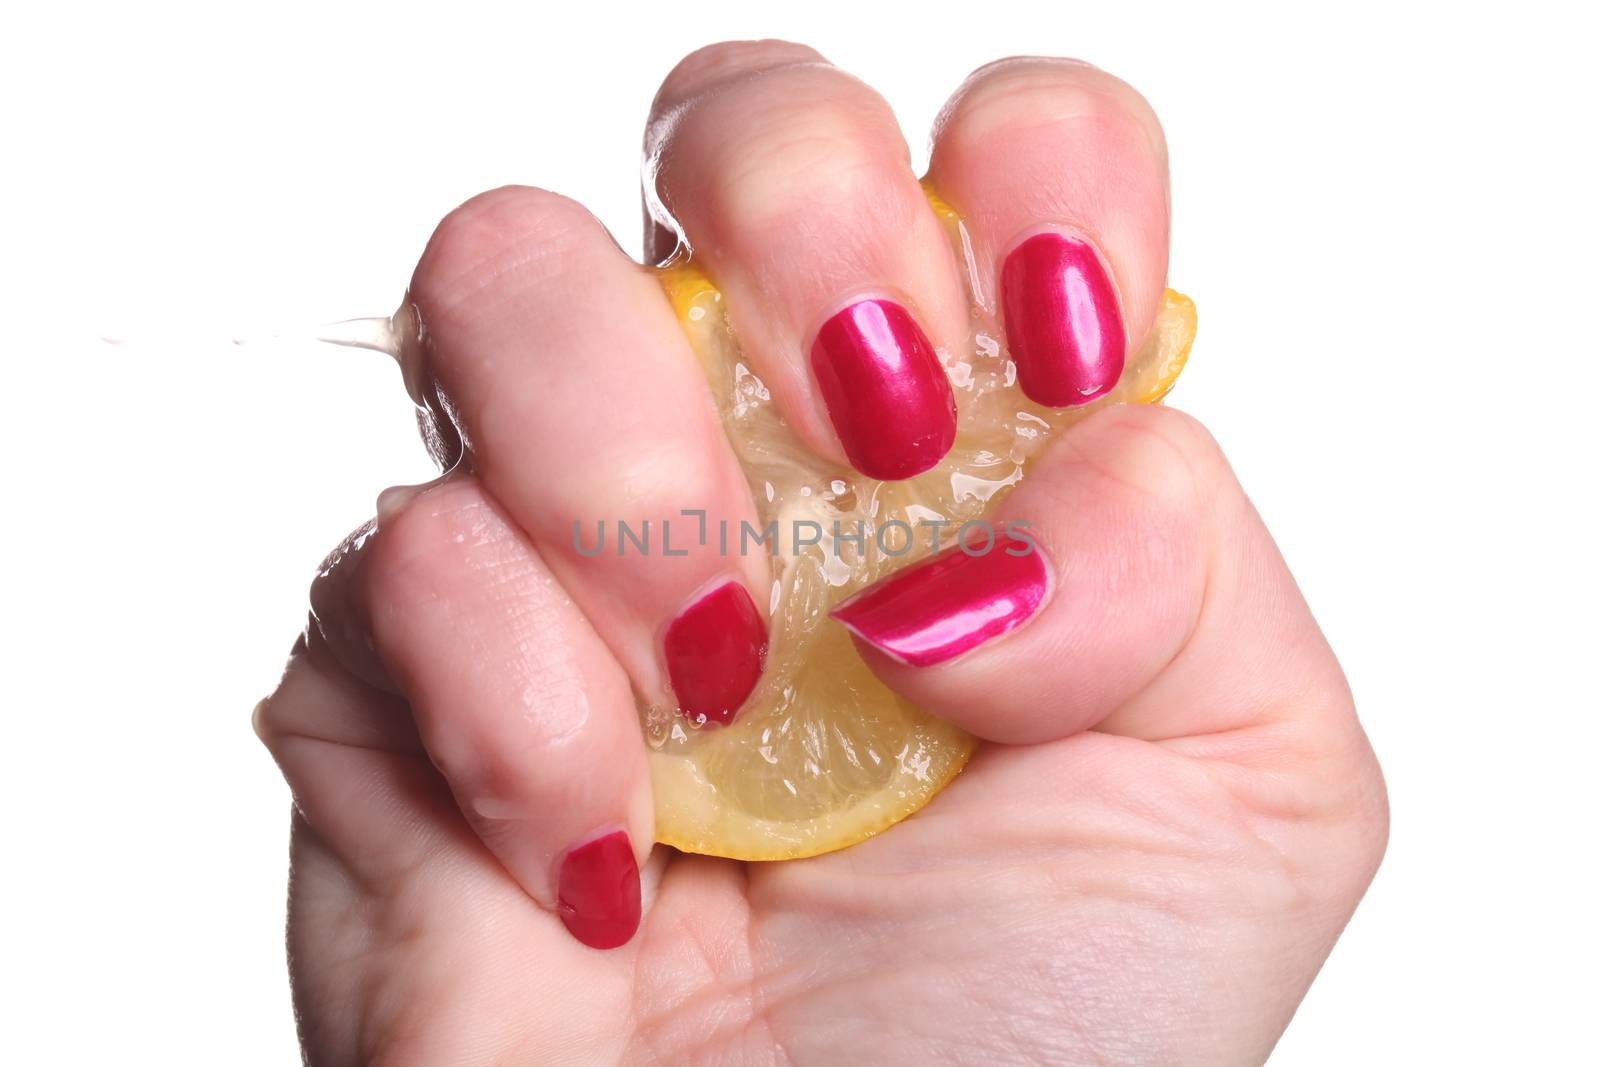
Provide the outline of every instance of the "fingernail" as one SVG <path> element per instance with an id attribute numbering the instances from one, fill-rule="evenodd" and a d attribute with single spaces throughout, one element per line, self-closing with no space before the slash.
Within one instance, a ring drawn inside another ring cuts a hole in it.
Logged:
<path id="1" fill-rule="evenodd" d="M 811 348 L 811 362 L 825 405 L 851 465 L 866 475 L 883 480 L 905 479 L 932 468 L 949 450 L 955 439 L 956 417 L 953 393 L 944 369 L 927 337 L 904 307 L 891 301 L 867 298 L 842 309 L 822 325 Z"/>
<path id="2" fill-rule="evenodd" d="M 725 724 L 731 722 L 760 679 L 768 647 L 767 628 L 753 600 L 741 583 L 730 579 L 697 596 L 672 619 L 664 634 L 664 652 L 669 681 L 681 712 L 692 721 Z"/>
<path id="3" fill-rule="evenodd" d="M 626 832 L 619 830 L 591 840 L 570 850 L 562 860 L 558 880 L 557 911 L 564 924 L 577 940 L 592 948 L 607 949 L 625 944 L 637 929 L 641 914 L 639 872 L 632 847 Z"/>
<path id="4" fill-rule="evenodd" d="M 1021 625 L 1038 610 L 1048 591 L 1048 572 L 1042 553 L 1032 541 L 998 533 L 988 551 L 978 555 L 976 543 L 967 549 L 955 547 L 875 583 L 841 603 L 829 614 L 858 638 L 899 662 L 919 667 L 945 662 Z"/>
<path id="5" fill-rule="evenodd" d="M 1114 288 L 1097 252 L 1087 243 L 1056 233 L 1041 233 L 1022 242 L 1007 258 L 1003 266 L 1001 287 L 1006 336 L 1023 393 L 1038 403 L 1056 408 L 1085 404 L 1115 387 L 1125 361 L 1126 333 Z"/>

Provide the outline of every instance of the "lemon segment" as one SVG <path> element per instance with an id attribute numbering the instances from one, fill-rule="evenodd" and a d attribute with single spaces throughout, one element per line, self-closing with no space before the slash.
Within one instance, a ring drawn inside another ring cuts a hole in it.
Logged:
<path id="1" fill-rule="evenodd" d="M 1157 403 L 1169 392 L 1187 360 L 1196 325 L 1193 301 L 1168 289 L 1154 328 L 1111 393 L 1080 409 L 1046 409 L 1024 398 L 989 316 L 976 307 L 966 350 L 940 353 L 958 400 L 958 434 L 949 455 L 934 469 L 902 482 L 879 482 L 813 455 L 778 415 L 766 386 L 741 354 L 729 326 L 720 292 L 691 262 L 681 261 L 658 270 L 659 279 L 708 379 L 731 443 L 745 472 L 764 529 L 775 523 L 781 550 L 772 557 L 770 648 L 764 676 L 734 723 L 697 728 L 671 708 L 640 707 L 650 757 L 658 841 L 686 851 L 751 861 L 799 858 L 843 848 L 873 836 L 921 808 L 960 772 L 977 744 L 972 737 L 911 705 L 884 686 L 862 662 L 846 632 L 826 617 L 831 607 L 866 584 L 933 551 L 931 533 L 903 534 L 888 523 L 945 523 L 945 545 L 962 523 L 983 517 L 1023 477 L 1028 461 L 1069 426 L 1107 403 Z M 926 186 L 930 204 L 971 271 L 970 243 L 957 213 Z M 819 544 L 794 549 L 789 532 L 796 522 L 814 523 L 823 531 Z M 770 551 L 732 531 L 725 551 Z M 836 521 L 843 532 L 867 530 L 865 549 L 832 534 Z"/>

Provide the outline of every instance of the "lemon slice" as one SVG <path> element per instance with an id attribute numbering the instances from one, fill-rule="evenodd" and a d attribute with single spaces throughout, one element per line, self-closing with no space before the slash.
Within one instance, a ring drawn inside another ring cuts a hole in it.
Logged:
<path id="1" fill-rule="evenodd" d="M 959 430 L 953 449 L 939 466 L 905 482 L 879 482 L 811 454 L 778 415 L 767 389 L 741 354 L 729 329 L 720 292 L 688 261 L 661 269 L 660 279 L 708 377 L 731 442 L 750 482 L 762 525 L 778 522 L 783 553 L 773 557 L 771 645 L 764 678 L 732 725 L 697 727 L 669 708 L 640 708 L 653 778 L 657 840 L 681 850 L 744 860 L 799 858 L 843 848 L 879 833 L 922 807 L 960 772 L 976 746 L 974 739 L 896 696 L 868 671 L 843 628 L 827 619 L 829 609 L 862 586 L 930 552 L 932 535 L 921 531 L 909 539 L 891 520 L 924 532 L 919 523 L 946 522 L 944 544 L 964 522 L 982 517 L 1024 474 L 1027 462 L 1066 427 L 1107 403 L 1161 401 L 1184 366 L 1195 331 L 1194 304 L 1168 289 L 1153 330 L 1111 394 L 1081 408 L 1057 411 L 1027 401 L 1015 384 L 1015 370 L 982 307 L 974 307 L 971 340 L 964 351 L 940 353 L 957 396 Z M 929 189 L 929 199 L 959 255 L 972 264 L 960 218 Z M 796 522 L 818 524 L 820 543 L 795 550 L 788 532 Z M 867 531 L 866 549 L 833 534 L 835 521 L 844 534 Z M 728 551 L 738 551 L 739 531 L 732 532 Z M 877 550 L 878 531 L 885 545 L 899 555 Z"/>

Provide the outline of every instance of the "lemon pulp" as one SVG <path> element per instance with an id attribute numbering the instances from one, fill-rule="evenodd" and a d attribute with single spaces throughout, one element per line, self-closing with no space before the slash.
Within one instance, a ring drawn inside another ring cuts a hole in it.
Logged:
<path id="1" fill-rule="evenodd" d="M 695 727 L 673 709 L 641 708 L 653 780 L 657 840 L 685 851 L 746 860 L 793 859 L 843 848 L 872 836 L 918 810 L 961 771 L 976 745 L 974 739 L 896 696 L 867 670 L 844 629 L 826 617 L 833 605 L 884 574 L 928 554 L 932 537 L 918 531 L 899 556 L 878 550 L 873 531 L 884 529 L 884 544 L 898 553 L 907 539 L 891 520 L 921 532 L 919 523 L 946 521 L 944 544 L 964 522 L 980 518 L 1023 477 L 1028 461 L 1071 424 L 1107 403 L 1156 403 L 1170 390 L 1187 358 L 1196 323 L 1193 302 L 1167 289 L 1154 327 L 1111 393 L 1081 408 L 1044 409 L 1021 395 L 1002 341 L 975 306 L 967 349 L 940 353 L 958 400 L 958 436 L 948 456 L 932 470 L 902 482 L 879 482 L 811 454 L 779 416 L 764 384 L 742 356 L 727 323 L 721 294 L 690 260 L 661 269 L 659 277 L 705 371 L 729 436 L 750 483 L 762 526 L 812 522 L 822 531 L 819 544 L 792 551 L 788 533 L 781 533 L 783 552 L 773 558 L 770 653 L 762 681 L 731 726 Z M 957 214 L 929 189 L 929 199 L 960 257 L 969 246 Z M 835 521 L 844 534 L 867 530 L 865 550 L 833 535 Z"/>

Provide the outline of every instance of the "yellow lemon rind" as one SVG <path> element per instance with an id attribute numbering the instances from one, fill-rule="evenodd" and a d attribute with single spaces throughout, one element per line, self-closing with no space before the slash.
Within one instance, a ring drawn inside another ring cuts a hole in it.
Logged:
<path id="1" fill-rule="evenodd" d="M 684 852 L 745 861 L 769 861 L 808 858 L 845 848 L 868 839 L 915 814 L 945 788 L 965 768 L 977 747 L 977 740 L 969 737 L 954 755 L 945 773 L 925 784 L 924 791 L 899 798 L 899 802 L 883 803 L 881 799 L 896 792 L 891 788 L 862 798 L 851 807 L 834 811 L 812 824 L 805 844 L 779 845 L 773 832 L 780 824 L 741 812 L 738 818 L 728 814 L 724 819 L 742 824 L 744 828 L 708 836 L 687 833 L 657 821 L 656 840 Z"/>

